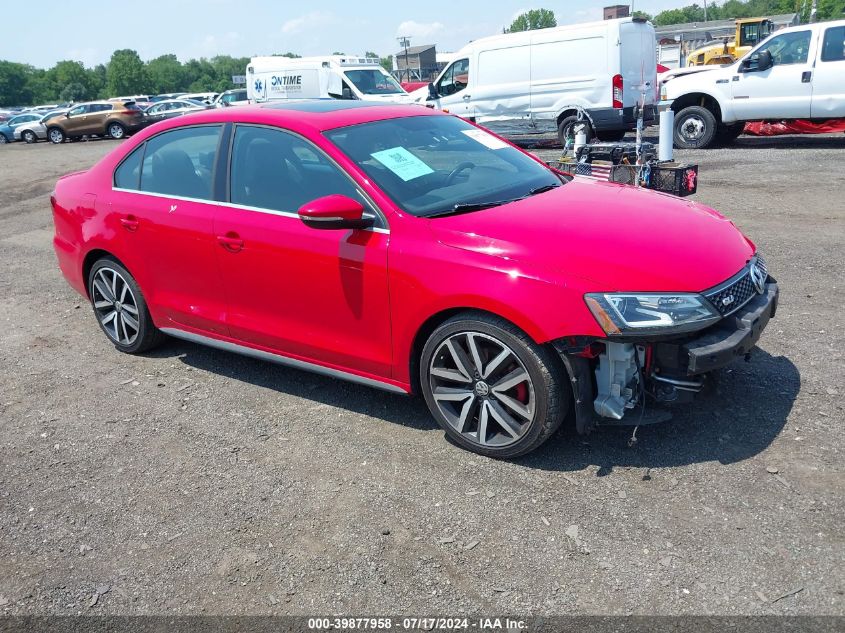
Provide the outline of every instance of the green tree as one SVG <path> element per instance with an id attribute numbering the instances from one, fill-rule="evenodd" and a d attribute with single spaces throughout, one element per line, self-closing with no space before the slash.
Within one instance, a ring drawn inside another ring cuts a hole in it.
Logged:
<path id="1" fill-rule="evenodd" d="M 32 74 L 35 69 L 26 65 L 7 61 L 0 61 L 0 106 L 9 106 L 30 104 L 32 97 L 32 93 L 30 88 L 28 82 Z"/>
<path id="2" fill-rule="evenodd" d="M 654 19 L 652 15 L 646 12 L 638 10 L 633 11 L 633 17 L 650 21 Z"/>
<path id="3" fill-rule="evenodd" d="M 136 51 L 129 49 L 115 50 L 107 67 L 106 78 L 106 89 L 110 96 L 132 95 L 150 92 L 150 81 L 147 69 Z"/>
<path id="4" fill-rule="evenodd" d="M 50 94 L 46 99 L 51 100 L 58 99 L 62 101 L 82 101 L 92 99 L 97 96 L 97 88 L 95 79 L 92 71 L 87 70 L 81 62 L 65 60 L 59 62 L 45 73 L 50 90 Z M 62 97 L 66 93 L 73 96 L 67 97 Z"/>
<path id="5" fill-rule="evenodd" d="M 301 58 L 302 56 L 292 52 L 285 52 L 287 53 L 279 54 L 275 54 L 275 56 L 278 56 L 290 58 Z"/>
<path id="6" fill-rule="evenodd" d="M 174 54 L 167 54 L 158 57 L 147 62 L 146 66 L 152 91 L 156 93 L 170 93 L 180 91 L 184 85 L 184 70 L 181 63 Z"/>
<path id="7" fill-rule="evenodd" d="M 518 16 L 512 23 L 509 28 L 505 29 L 506 33 L 540 29 L 554 27 L 558 25 L 553 11 L 546 9 L 532 9 Z"/>

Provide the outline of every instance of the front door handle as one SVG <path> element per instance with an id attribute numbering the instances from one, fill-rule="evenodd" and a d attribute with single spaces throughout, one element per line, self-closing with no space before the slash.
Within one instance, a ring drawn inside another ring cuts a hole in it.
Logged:
<path id="1" fill-rule="evenodd" d="M 120 223 L 127 231 L 133 232 L 137 230 L 139 226 L 139 222 L 136 217 L 130 214 L 125 217 L 120 219 Z"/>
<path id="2" fill-rule="evenodd" d="M 802 74 L 802 83 L 810 83 L 812 78 L 812 71 L 804 71 Z"/>
<path id="3" fill-rule="evenodd" d="M 466 94 L 461 98 L 465 101 L 467 101 L 471 99 L 471 95 L 467 94 Z"/>
<path id="4" fill-rule="evenodd" d="M 244 242 L 236 232 L 228 232 L 227 234 L 218 236 L 217 239 L 219 244 L 228 251 L 233 253 L 241 251 L 244 246 Z"/>

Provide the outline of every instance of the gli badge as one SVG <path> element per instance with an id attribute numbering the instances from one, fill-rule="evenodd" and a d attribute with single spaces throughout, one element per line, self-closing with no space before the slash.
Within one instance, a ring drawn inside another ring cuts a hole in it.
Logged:
<path id="1" fill-rule="evenodd" d="M 759 268 L 756 262 L 753 262 L 750 267 L 750 271 L 749 271 L 752 283 L 759 294 L 764 294 L 767 274 Z"/>

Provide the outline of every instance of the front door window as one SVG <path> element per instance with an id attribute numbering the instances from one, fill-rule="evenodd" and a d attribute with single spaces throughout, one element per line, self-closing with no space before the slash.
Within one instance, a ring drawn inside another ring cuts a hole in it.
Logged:
<path id="1" fill-rule="evenodd" d="M 457 93 L 465 89 L 468 85 L 469 63 L 469 59 L 463 59 L 455 62 L 448 68 L 446 72 L 440 80 L 437 87 L 439 96 L 449 96 Z"/>

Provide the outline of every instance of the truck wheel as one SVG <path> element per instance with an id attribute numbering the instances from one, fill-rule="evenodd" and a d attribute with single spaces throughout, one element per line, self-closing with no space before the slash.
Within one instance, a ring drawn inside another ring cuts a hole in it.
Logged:
<path id="1" fill-rule="evenodd" d="M 708 147 L 712 144 L 716 134 L 717 123 L 712 111 L 700 106 L 689 106 L 680 111 L 675 117 L 674 132 L 674 146 L 681 149 L 699 149 Z"/>
<path id="2" fill-rule="evenodd" d="M 564 369 L 552 351 L 533 342 L 526 334 L 504 319 L 483 313 L 463 312 L 446 321 L 431 334 L 423 349 L 420 365 L 421 388 L 430 411 L 449 437 L 461 447 L 490 457 L 510 458 L 525 454 L 537 448 L 558 429 L 570 405 L 570 395 Z"/>
<path id="3" fill-rule="evenodd" d="M 570 136 L 574 136 L 573 126 L 578 123 L 577 116 L 571 115 L 561 120 L 558 127 L 558 136 L 560 144 L 565 147 L 567 138 Z M 593 131 L 589 121 L 585 120 L 581 122 L 586 126 L 586 133 L 588 144 L 593 137 Z"/>
<path id="4" fill-rule="evenodd" d="M 745 122 L 741 122 L 728 125 L 719 125 L 715 137 L 715 143 L 722 145 L 730 145 L 738 136 L 742 134 L 745 126 Z"/>

